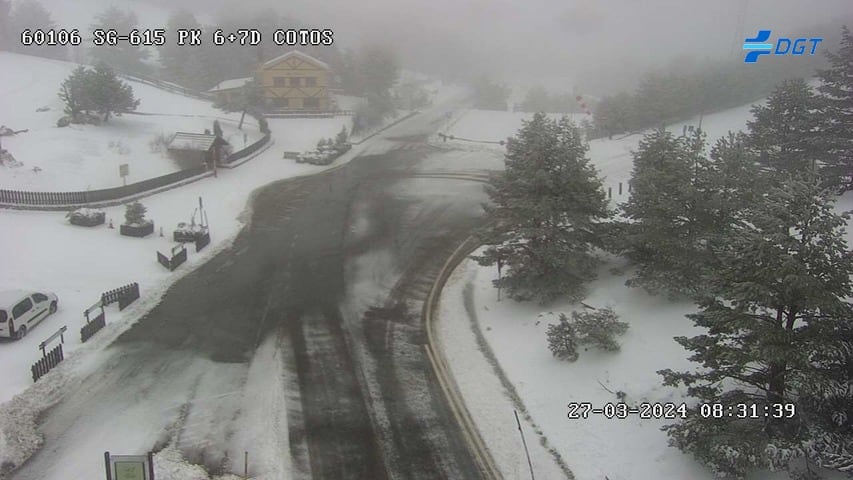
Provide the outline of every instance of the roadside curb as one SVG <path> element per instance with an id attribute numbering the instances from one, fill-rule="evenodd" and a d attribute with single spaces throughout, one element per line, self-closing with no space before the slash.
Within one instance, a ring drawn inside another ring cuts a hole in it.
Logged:
<path id="1" fill-rule="evenodd" d="M 442 290 L 453 271 L 470 254 L 479 247 L 479 242 L 472 236 L 461 243 L 446 261 L 431 288 L 423 309 L 422 314 L 427 334 L 427 341 L 425 348 L 431 365 L 455 418 L 461 429 L 466 443 L 477 463 L 484 478 L 490 480 L 503 480 L 503 476 L 497 467 L 465 404 L 454 378 L 451 374 L 436 335 L 432 332 L 433 322 L 433 317 L 437 308 Z"/>

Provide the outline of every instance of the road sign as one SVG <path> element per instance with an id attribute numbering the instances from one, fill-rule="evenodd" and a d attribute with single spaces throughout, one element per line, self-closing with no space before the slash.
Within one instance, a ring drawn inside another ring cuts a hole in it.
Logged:
<path id="1" fill-rule="evenodd" d="M 138 461 L 114 461 L 113 463 L 116 475 L 115 476 L 115 480 L 146 480 L 145 469 L 146 463 Z"/>
<path id="2" fill-rule="evenodd" d="M 129 164 L 120 164 L 119 167 L 120 176 L 123 180 L 124 185 L 126 185 L 126 177 L 129 176 Z"/>
<path id="3" fill-rule="evenodd" d="M 152 455 L 112 455 L 108 452 L 105 452 L 105 457 L 107 464 L 107 480 L 153 480 L 153 472 Z"/>

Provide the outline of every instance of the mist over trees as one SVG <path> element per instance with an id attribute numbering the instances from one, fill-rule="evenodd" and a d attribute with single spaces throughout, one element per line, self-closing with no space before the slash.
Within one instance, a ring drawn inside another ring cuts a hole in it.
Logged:
<path id="1" fill-rule="evenodd" d="M 398 55 L 391 49 L 382 45 L 373 44 L 366 47 L 357 55 L 357 69 L 353 76 L 367 102 L 357 109 L 353 121 L 353 133 L 357 133 L 378 125 L 386 118 L 394 113 L 395 109 L 391 93 L 391 89 L 399 77 L 400 65 Z"/>
<path id="2" fill-rule="evenodd" d="M 142 46 L 135 46 L 128 42 L 119 42 L 114 46 L 103 45 L 90 47 L 89 55 L 94 64 L 103 63 L 120 72 L 130 74 L 144 74 L 150 71 L 150 66 L 144 62 L 150 57 L 150 52 Z M 91 26 L 91 30 L 100 29 L 106 30 L 113 29 L 119 32 L 129 32 L 138 26 L 138 20 L 136 14 L 128 10 L 122 10 L 115 6 L 111 6 L 95 16 L 95 21 Z"/>
<path id="3" fill-rule="evenodd" d="M 624 91 L 616 94 L 604 96 L 594 109 L 593 114 L 598 136 L 608 136 L 663 126 L 688 119 L 701 113 L 710 113 L 734 107 L 760 99 L 767 95 L 780 80 L 812 76 L 813 63 L 791 62 L 781 57 L 779 62 L 758 63 L 745 68 L 743 63 L 725 62 L 707 62 L 700 65 L 686 67 L 680 66 L 650 72 L 643 75 L 636 89 L 632 92 Z"/>
<path id="4" fill-rule="evenodd" d="M 9 10 L 9 2 L 0 3 L 0 24 L 6 22 L 8 29 L 0 28 L 0 42 L 5 42 L 6 47 L 11 51 L 24 54 L 54 59 L 64 60 L 68 54 L 64 46 L 38 45 L 23 45 L 20 40 L 21 31 L 29 30 L 45 30 L 58 28 L 49 12 L 42 4 L 35 0 L 24 0 L 19 2 L 15 2 Z M 7 14 L 4 19 L 4 10 Z"/>
<path id="5" fill-rule="evenodd" d="M 489 110 L 495 110 L 506 111 L 508 108 L 508 100 L 511 92 L 510 88 L 503 84 L 498 83 L 490 79 L 486 75 L 481 75 L 474 80 L 471 85 L 474 108 Z"/>
<path id="6" fill-rule="evenodd" d="M 557 113 L 583 113 L 574 95 L 567 93 L 554 93 L 548 92 L 543 86 L 537 86 L 530 89 L 521 103 L 516 106 L 515 111 L 532 112 Z"/>

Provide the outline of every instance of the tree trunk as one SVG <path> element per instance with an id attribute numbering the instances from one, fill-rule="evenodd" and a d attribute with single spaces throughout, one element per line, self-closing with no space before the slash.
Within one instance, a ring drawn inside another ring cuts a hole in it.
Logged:
<path id="1" fill-rule="evenodd" d="M 771 362 L 768 366 L 768 379 L 767 402 L 771 404 L 774 403 L 781 403 L 784 397 L 785 387 L 785 377 L 787 366 L 787 362 L 783 361 Z M 783 308 L 778 308 L 776 318 L 778 327 L 788 330 L 787 325 L 783 324 L 783 319 L 784 312 Z M 791 323 L 789 319 L 788 324 Z"/>
<path id="2" fill-rule="evenodd" d="M 787 374 L 788 362 L 783 360 L 779 362 L 773 362 L 769 364 L 767 399 L 768 404 L 781 404 L 786 402 L 785 393 L 787 385 Z M 787 434 L 791 434 L 790 430 L 794 425 L 789 418 L 769 418 L 768 428 L 771 436 L 775 434 L 785 435 L 787 430 Z M 793 308 L 786 316 L 787 318 L 783 325 L 783 309 L 780 308 L 777 313 L 778 326 L 784 329 L 784 333 L 788 335 L 792 333 L 798 312 Z M 786 338 L 784 347 L 788 350 L 791 350 L 790 338 Z M 771 407 L 771 412 L 776 410 Z"/>

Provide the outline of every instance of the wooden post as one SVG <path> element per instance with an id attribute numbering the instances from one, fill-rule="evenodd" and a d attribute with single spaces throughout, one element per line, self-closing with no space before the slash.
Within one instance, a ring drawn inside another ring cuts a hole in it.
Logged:
<path id="1" fill-rule="evenodd" d="M 244 480 L 248 479 L 248 451 L 245 451 L 244 454 Z"/>
<path id="2" fill-rule="evenodd" d="M 608 199 L 611 199 L 612 197 L 612 187 L 608 187 Z"/>
<path id="3" fill-rule="evenodd" d="M 106 476 L 106 480 L 112 480 L 112 476 L 110 466 L 110 454 L 107 450 L 104 454 L 105 468 Z"/>
<path id="4" fill-rule="evenodd" d="M 619 182 L 618 187 L 618 193 L 621 197 L 622 193 L 622 182 Z"/>
<path id="5" fill-rule="evenodd" d="M 147 457 L 148 455 L 148 458 L 149 480 L 155 480 L 155 476 L 153 462 L 153 452 L 148 452 Z"/>
<path id="6" fill-rule="evenodd" d="M 498 257 L 497 260 L 498 279 L 497 296 L 497 300 L 500 301 L 501 299 L 501 279 L 502 261 L 500 257 Z"/>

